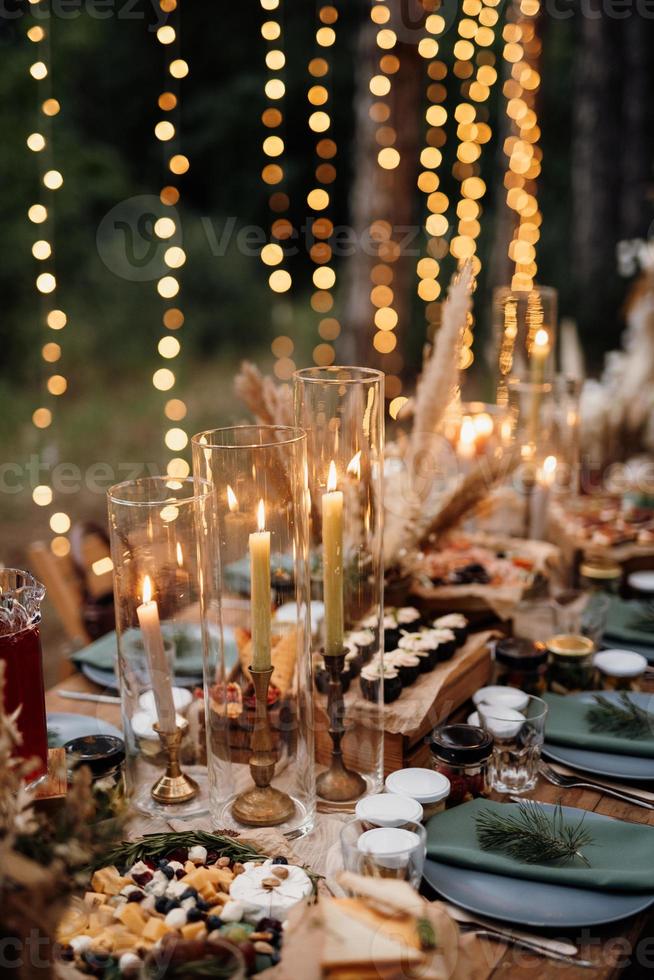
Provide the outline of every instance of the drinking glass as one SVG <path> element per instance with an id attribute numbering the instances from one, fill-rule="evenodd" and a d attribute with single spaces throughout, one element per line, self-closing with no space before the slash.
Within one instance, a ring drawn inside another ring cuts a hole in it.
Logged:
<path id="1" fill-rule="evenodd" d="M 422 877 L 426 852 L 426 832 L 423 824 L 407 821 L 400 827 L 379 827 L 371 829 L 369 822 L 356 819 L 345 824 L 340 833 L 341 851 L 345 869 L 364 876 L 396 879 L 406 881 L 417 889 Z"/>
<path id="2" fill-rule="evenodd" d="M 8 568 L 0 571 L 0 662 L 4 664 L 4 708 L 10 714 L 20 708 L 17 725 L 23 739 L 18 752 L 23 758 L 36 761 L 35 769 L 27 777 L 33 784 L 44 778 L 47 771 L 48 747 L 43 674 L 40 638 L 40 607 L 45 594 L 45 587 L 26 571 Z"/>
<path id="3" fill-rule="evenodd" d="M 494 746 L 489 771 L 492 788 L 501 793 L 524 793 L 536 786 L 548 706 L 541 698 L 529 696 L 528 703 L 520 710 L 501 705 L 480 703 L 477 708 L 481 724 L 494 737 Z"/>

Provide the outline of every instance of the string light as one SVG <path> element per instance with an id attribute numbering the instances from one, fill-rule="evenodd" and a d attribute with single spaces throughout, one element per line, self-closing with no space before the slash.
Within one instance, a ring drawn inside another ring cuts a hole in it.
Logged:
<path id="1" fill-rule="evenodd" d="M 268 284 L 274 298 L 271 314 L 275 329 L 285 332 L 289 330 L 292 318 L 292 306 L 284 297 L 292 286 L 292 276 L 284 266 L 286 259 L 283 244 L 293 236 L 294 230 L 288 215 L 290 200 L 285 188 L 286 176 L 284 160 L 285 150 L 285 127 L 284 102 L 286 90 L 284 71 L 286 63 L 283 32 L 283 11 L 281 0 L 260 0 L 264 19 L 261 25 L 261 35 L 267 43 L 265 62 L 268 74 L 264 87 L 267 103 L 261 117 L 263 127 L 262 149 L 264 156 L 261 178 L 268 191 L 270 230 L 267 243 L 261 248 L 260 259 L 266 270 Z M 283 356 L 276 353 L 279 342 L 289 339 L 282 333 L 273 340 L 271 348 L 275 358 L 274 373 L 282 382 L 290 379 L 296 366 L 290 355 L 293 351 L 292 341 L 290 352 Z"/>
<path id="2" fill-rule="evenodd" d="M 60 103 L 52 95 L 51 47 L 50 36 L 52 21 L 48 5 L 37 0 L 30 0 L 30 17 L 38 18 L 39 23 L 30 23 L 25 32 L 32 56 L 28 71 L 36 87 L 37 105 L 37 128 L 25 138 L 27 148 L 37 164 L 41 200 L 29 205 L 27 215 L 30 224 L 38 227 L 39 232 L 31 244 L 31 253 L 36 263 L 35 289 L 39 295 L 43 319 L 47 330 L 61 330 L 68 324 L 65 312 L 57 308 L 57 279 L 55 270 L 54 219 L 56 195 L 64 183 L 63 173 L 55 167 L 52 152 L 52 121 L 60 111 Z M 44 433 L 53 426 L 55 402 L 68 390 L 68 380 L 62 372 L 52 373 L 51 365 L 59 363 L 63 355 L 62 344 L 48 341 L 41 346 L 42 361 L 46 368 L 44 375 L 44 398 L 47 403 L 36 408 L 31 417 L 35 429 Z M 62 557 L 70 552 L 70 540 L 66 537 L 71 525 L 70 517 L 62 510 L 57 510 L 49 516 L 49 525 L 53 534 L 49 545 L 55 555 Z M 40 484 L 32 490 L 32 499 L 37 506 L 47 508 L 54 504 L 54 491 L 48 484 Z"/>
<path id="3" fill-rule="evenodd" d="M 510 74 L 504 84 L 507 114 L 511 120 L 511 133 L 504 143 L 504 151 L 508 159 L 508 165 L 504 180 L 507 204 L 516 216 L 514 231 L 508 250 L 509 256 L 515 267 L 511 285 L 514 291 L 531 291 L 537 271 L 535 247 L 539 239 L 542 219 L 537 200 L 537 179 L 541 170 L 542 152 L 539 145 L 540 133 L 536 108 L 537 93 L 540 87 L 540 74 L 538 70 L 541 43 L 536 31 L 536 19 L 540 10 L 539 0 L 515 0 L 503 33 L 505 44 L 502 52 Z"/>
<path id="4" fill-rule="evenodd" d="M 190 171 L 190 161 L 186 155 L 177 151 L 180 135 L 181 81 L 189 75 L 189 64 L 180 57 L 180 18 L 179 3 L 174 0 L 159 0 L 159 5 L 166 20 L 156 31 L 156 40 L 164 49 L 169 60 L 165 88 L 158 96 L 157 105 L 162 115 L 155 123 L 154 136 L 160 144 L 167 171 L 166 184 L 161 189 L 159 197 L 163 209 L 173 207 L 179 203 L 181 195 L 176 179 Z M 186 263 L 186 253 L 180 245 L 170 243 L 164 253 L 164 264 L 169 271 L 160 277 L 156 285 L 157 293 L 166 303 L 163 315 L 163 327 L 169 331 L 177 331 L 183 326 L 185 317 L 179 303 L 181 285 L 178 272 Z M 187 415 L 187 406 L 181 398 L 167 398 L 162 409 L 167 426 L 170 421 L 178 423 L 175 427 L 164 429 L 163 444 L 171 454 L 181 453 L 188 446 L 188 435 L 179 423 Z M 157 353 L 166 364 L 180 357 L 182 345 L 178 337 L 166 332 L 157 342 Z M 154 234 L 162 242 L 169 242 L 181 231 L 176 220 L 163 210 L 154 224 Z M 171 391 L 177 383 L 177 374 L 169 367 L 156 368 L 152 376 L 153 387 L 162 393 Z M 180 479 L 189 475 L 190 467 L 186 459 L 177 455 L 170 455 L 166 467 L 167 475 Z M 174 299 L 176 306 L 167 305 Z"/>
<path id="5" fill-rule="evenodd" d="M 375 250 L 375 260 L 370 272 L 370 300 L 374 311 L 373 316 L 374 332 L 372 340 L 373 348 L 382 358 L 382 364 L 387 370 L 385 393 L 390 402 L 401 394 L 402 384 L 397 372 L 403 363 L 397 349 L 397 336 L 395 332 L 399 322 L 393 286 L 394 276 L 394 265 L 400 256 L 400 245 L 394 238 L 392 224 L 383 218 L 373 221 L 368 230 L 370 240 Z M 386 0 L 373 0 L 369 15 L 376 28 L 375 40 L 379 58 L 375 65 L 369 86 L 373 100 L 369 108 L 369 116 L 375 127 L 375 141 L 377 145 L 377 163 L 380 169 L 379 180 L 391 198 L 395 173 L 401 162 L 401 154 L 396 145 L 397 131 L 393 125 L 391 103 L 393 80 L 400 68 L 400 60 L 396 52 L 397 36 L 392 24 L 391 8 Z"/>
<path id="6" fill-rule="evenodd" d="M 331 133 L 332 127 L 331 104 L 332 94 L 332 69 L 330 63 L 330 49 L 335 45 L 338 10 L 332 3 L 324 4 L 319 0 L 317 15 L 318 21 L 315 33 L 316 50 L 308 65 L 310 80 L 307 96 L 310 111 L 308 121 L 310 131 L 316 135 L 314 182 L 307 195 L 307 204 L 310 210 L 311 245 L 308 253 L 314 266 L 312 277 L 314 289 L 311 298 L 311 308 L 319 317 L 318 330 L 321 340 L 312 350 L 313 362 L 320 366 L 331 365 L 335 359 L 335 350 L 332 342 L 340 335 L 340 323 L 333 313 L 334 301 L 333 293 L 337 277 L 332 265 L 333 253 L 331 242 L 334 226 L 329 216 L 331 197 L 329 189 L 336 179 L 336 164 L 337 145 Z"/>

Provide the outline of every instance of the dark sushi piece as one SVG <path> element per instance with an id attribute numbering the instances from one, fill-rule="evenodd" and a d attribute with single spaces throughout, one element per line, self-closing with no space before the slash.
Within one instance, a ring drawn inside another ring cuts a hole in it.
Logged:
<path id="1" fill-rule="evenodd" d="M 379 659 L 362 668 L 359 680 L 362 696 L 370 701 L 377 702 L 379 697 L 380 685 L 382 686 L 382 696 L 385 704 L 391 703 L 398 699 L 402 691 L 402 683 L 398 671 L 391 665 L 382 663 Z"/>
<path id="2" fill-rule="evenodd" d="M 420 673 L 426 673 L 432 670 L 438 661 L 437 648 L 437 644 L 433 637 L 429 636 L 432 631 L 423 630 L 416 633 L 406 633 L 402 635 L 399 641 L 398 646 L 401 651 L 417 656 L 420 661 Z"/>
<path id="3" fill-rule="evenodd" d="M 400 607 L 395 610 L 395 615 L 398 626 L 402 632 L 416 632 L 424 625 L 422 617 L 418 609 L 411 607 Z"/>
<path id="4" fill-rule="evenodd" d="M 440 628 L 432 628 L 426 632 L 430 637 L 436 648 L 437 662 L 443 662 L 449 660 L 455 653 L 458 645 L 456 639 L 455 633 L 450 629 Z"/>
<path id="5" fill-rule="evenodd" d="M 389 664 L 397 670 L 403 687 L 407 687 L 414 683 L 421 671 L 421 659 L 417 655 L 405 650 L 398 649 L 385 656 L 385 663 Z"/>
<path id="6" fill-rule="evenodd" d="M 463 645 L 468 637 L 469 627 L 469 621 L 465 616 L 459 613 L 451 613 L 435 619 L 432 625 L 434 629 L 449 629 L 454 633 L 457 647 Z"/>
<path id="7" fill-rule="evenodd" d="M 393 610 L 385 611 L 383 618 L 384 648 L 384 652 L 389 652 L 397 648 L 401 633 L 401 630 Z"/>
<path id="8" fill-rule="evenodd" d="M 364 628 L 348 633 L 344 644 L 349 648 L 358 650 L 360 661 L 360 667 L 369 661 L 375 652 L 377 645 L 376 633 L 371 629 L 367 628 Z"/>

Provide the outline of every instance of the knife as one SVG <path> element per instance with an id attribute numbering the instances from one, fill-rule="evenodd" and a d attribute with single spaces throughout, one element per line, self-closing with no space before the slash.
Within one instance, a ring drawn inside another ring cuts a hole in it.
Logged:
<path id="1" fill-rule="evenodd" d="M 447 902 L 442 902 L 444 908 L 455 921 L 462 923 L 470 923 L 478 925 L 497 936 L 504 939 L 508 942 L 527 944 L 530 948 L 534 948 L 565 957 L 576 957 L 579 952 L 578 948 L 572 943 L 540 936 L 507 927 L 498 926 L 494 921 L 468 912 Z"/>

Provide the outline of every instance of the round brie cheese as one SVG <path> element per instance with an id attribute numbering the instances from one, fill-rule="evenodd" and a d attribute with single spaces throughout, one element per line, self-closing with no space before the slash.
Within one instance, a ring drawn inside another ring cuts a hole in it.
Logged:
<path id="1" fill-rule="evenodd" d="M 245 909 L 244 917 L 254 923 L 264 916 L 284 920 L 292 908 L 312 893 L 312 883 L 305 871 L 301 867 L 290 865 L 275 865 L 267 861 L 260 865 L 253 862 L 245 863 L 245 871 L 234 879 L 230 887 L 230 898 L 239 902 Z M 271 882 L 276 878 L 275 871 L 282 872 L 276 885 L 271 888 Z"/>

